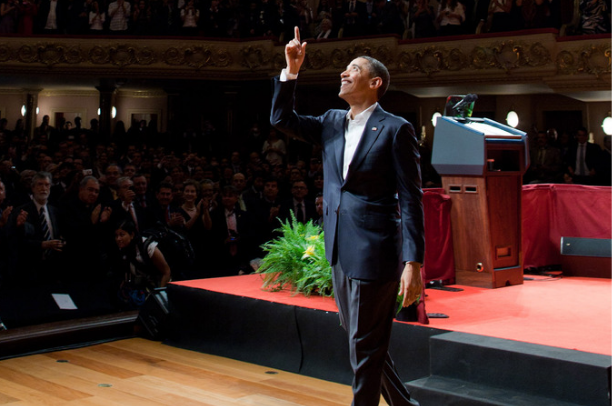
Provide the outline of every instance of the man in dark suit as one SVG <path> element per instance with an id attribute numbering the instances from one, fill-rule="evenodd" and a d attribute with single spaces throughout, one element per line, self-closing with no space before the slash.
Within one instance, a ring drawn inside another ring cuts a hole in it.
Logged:
<path id="1" fill-rule="evenodd" d="M 576 136 L 577 144 L 570 148 L 567 155 L 567 160 L 566 164 L 570 175 L 574 183 L 591 185 L 596 183 L 595 181 L 597 174 L 596 170 L 599 166 L 599 162 L 601 158 L 601 148 L 597 145 L 588 142 L 589 137 L 586 128 L 582 127 L 577 131 Z"/>
<path id="2" fill-rule="evenodd" d="M 298 222 L 305 224 L 310 220 L 317 218 L 316 209 L 313 201 L 308 198 L 308 188 L 306 184 L 303 180 L 297 180 L 292 183 L 291 192 L 292 197 L 289 199 L 282 202 L 279 211 L 279 218 L 284 221 L 292 218 L 290 213 L 292 210 Z"/>
<path id="3" fill-rule="evenodd" d="M 417 300 L 423 286 L 420 269 L 424 253 L 424 233 L 421 182 L 417 141 L 412 125 L 403 119 L 386 112 L 377 104 L 389 84 L 389 73 L 382 63 L 370 57 L 360 57 L 353 60 L 341 75 L 340 97 L 349 104 L 350 110 L 330 110 L 320 116 L 302 116 L 293 111 L 297 75 L 305 57 L 306 43 L 301 43 L 296 27 L 295 36 L 285 47 L 287 67 L 275 81 L 271 120 L 274 127 L 290 136 L 321 144 L 324 162 L 324 187 L 323 210 L 326 256 L 332 266 L 335 297 L 342 326 L 349 334 L 350 359 L 354 374 L 353 387 L 353 406 L 378 406 L 381 392 L 390 406 L 416 405 L 399 377 L 387 352 L 398 292 L 403 295 L 403 305 L 408 306 Z"/>
<path id="4" fill-rule="evenodd" d="M 61 255 L 64 244 L 59 216 L 59 212 L 57 208 L 48 204 L 48 200 L 50 193 L 52 178 L 51 174 L 47 172 L 37 172 L 32 179 L 32 201 L 24 204 L 13 211 L 9 220 L 7 233 L 11 246 L 11 254 L 16 256 L 14 263 L 14 275 L 16 282 L 24 282 L 36 284 L 43 284 L 59 280 L 62 276 Z"/>

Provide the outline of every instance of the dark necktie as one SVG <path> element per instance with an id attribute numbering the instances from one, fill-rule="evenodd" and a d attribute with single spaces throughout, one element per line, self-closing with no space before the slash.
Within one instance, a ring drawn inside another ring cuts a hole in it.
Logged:
<path id="1" fill-rule="evenodd" d="M 42 206 L 39 211 L 40 222 L 42 234 L 43 236 L 43 241 L 47 241 L 51 239 L 51 235 L 50 231 L 45 214 L 45 210 Z"/>
<path id="2" fill-rule="evenodd" d="M 303 203 L 299 202 L 301 203 L 296 204 L 298 205 L 297 210 L 297 220 L 302 223 L 305 223 L 305 219 L 303 207 Z"/>
<path id="3" fill-rule="evenodd" d="M 43 242 L 51 240 L 51 235 L 48 223 L 45 215 L 45 211 L 44 207 L 40 207 L 39 214 L 41 230 L 43 238 Z M 46 249 L 44 250 L 43 251 L 43 259 L 45 259 L 49 257 L 52 251 L 50 249 Z"/>

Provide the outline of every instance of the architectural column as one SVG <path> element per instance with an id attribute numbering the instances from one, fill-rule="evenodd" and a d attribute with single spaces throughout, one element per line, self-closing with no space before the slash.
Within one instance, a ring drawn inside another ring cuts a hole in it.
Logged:
<path id="1" fill-rule="evenodd" d="M 38 95 L 42 89 L 25 89 L 26 95 L 26 101 L 25 105 L 26 109 L 26 113 L 24 119 L 24 124 L 26 135 L 28 138 L 28 140 L 32 140 L 34 135 L 34 131 L 36 127 L 36 116 L 37 118 L 36 110 L 38 106 Z"/>
<path id="2" fill-rule="evenodd" d="M 112 109 L 117 88 L 117 87 L 112 80 L 102 79 L 96 88 L 100 93 L 100 97 L 99 106 L 100 110 L 99 121 L 99 135 L 101 139 L 106 141 L 110 140 L 111 132 Z"/>

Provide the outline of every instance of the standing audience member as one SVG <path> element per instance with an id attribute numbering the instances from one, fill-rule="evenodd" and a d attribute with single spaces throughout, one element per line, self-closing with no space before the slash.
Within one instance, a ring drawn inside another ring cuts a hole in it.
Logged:
<path id="1" fill-rule="evenodd" d="M 456 0 L 442 0 L 439 6 L 436 21 L 439 25 L 439 35 L 443 36 L 460 35 L 464 33 L 462 25 L 465 20 L 465 10 L 463 4 Z"/>
<path id="2" fill-rule="evenodd" d="M 127 34 L 129 26 L 129 22 L 131 15 L 131 5 L 128 1 L 122 0 L 116 0 L 110 3 L 108 7 L 109 27 L 109 32 L 117 34 Z"/>
<path id="3" fill-rule="evenodd" d="M 291 218 L 290 212 L 293 212 L 298 222 L 306 224 L 305 223 L 316 218 L 317 217 L 314 202 L 311 200 L 307 199 L 308 193 L 308 188 L 306 184 L 303 180 L 297 180 L 292 183 L 291 190 L 291 198 L 281 203 L 279 212 L 279 216 L 283 221 Z"/>
<path id="4" fill-rule="evenodd" d="M 11 255 L 15 256 L 16 269 L 11 272 L 16 281 L 25 283 L 38 284 L 52 283 L 61 280 L 65 276 L 62 260 L 62 252 L 64 244 L 60 220 L 60 214 L 57 208 L 48 204 L 52 179 L 51 174 L 44 172 L 39 172 L 34 175 L 31 182 L 32 197 L 31 201 L 13 210 L 9 220 L 7 232 L 11 236 Z"/>
<path id="5" fill-rule="evenodd" d="M 550 145 L 548 137 L 545 131 L 539 131 L 537 136 L 536 145 L 530 152 L 530 166 L 525 175 L 525 179 L 526 183 L 556 183 L 562 181 L 562 167 L 563 163 L 559 151 L 556 147 Z"/>
<path id="6" fill-rule="evenodd" d="M 19 6 L 16 0 L 5 0 L 0 3 L 0 34 L 12 34 L 16 33 L 19 20 Z"/>
<path id="7" fill-rule="evenodd" d="M 597 169 L 599 165 L 601 150 L 600 146 L 588 142 L 589 136 L 586 128 L 582 127 L 576 132 L 576 138 L 577 144 L 569 150 L 566 163 L 568 173 L 572 180 L 572 183 L 580 184 L 593 185 L 597 183 Z"/>

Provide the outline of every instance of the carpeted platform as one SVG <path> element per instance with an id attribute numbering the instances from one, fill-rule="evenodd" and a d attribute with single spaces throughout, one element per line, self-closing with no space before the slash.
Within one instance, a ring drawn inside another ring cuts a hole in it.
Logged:
<path id="1" fill-rule="evenodd" d="M 464 291 L 454 292 L 427 288 L 426 313 L 443 313 L 449 318 L 431 318 L 428 327 L 520 341 L 531 343 L 608 355 L 612 355 L 612 281 L 608 279 L 569 277 L 556 279 L 544 277 L 534 277 L 533 281 L 528 280 L 522 285 L 493 289 L 459 286 Z M 258 274 L 241 276 L 177 282 L 176 285 L 196 288 L 226 294 L 252 298 L 278 303 L 328 311 L 338 312 L 333 299 L 312 296 L 294 295 L 289 291 L 269 292 L 261 290 L 261 278 Z"/>

